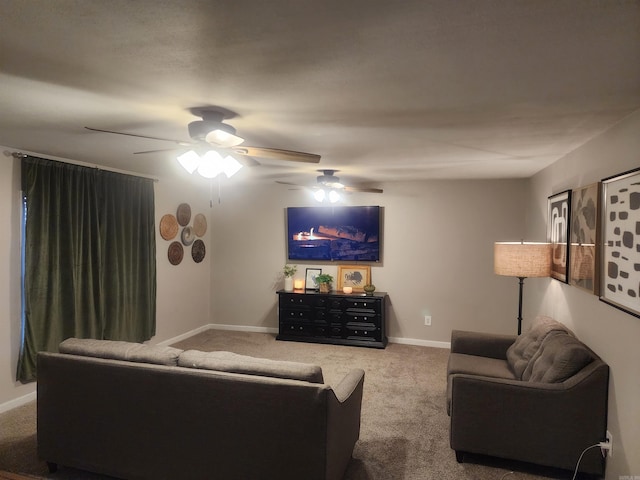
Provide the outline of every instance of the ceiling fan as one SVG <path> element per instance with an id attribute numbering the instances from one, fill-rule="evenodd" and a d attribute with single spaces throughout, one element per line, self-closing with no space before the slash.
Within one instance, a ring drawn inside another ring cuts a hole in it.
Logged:
<path id="1" fill-rule="evenodd" d="M 308 185 L 304 185 L 280 181 L 275 182 L 284 185 L 300 186 L 315 189 L 323 189 L 334 190 L 344 192 L 354 192 L 377 193 L 383 193 L 382 189 L 366 187 L 347 186 L 341 183 L 339 178 L 334 174 L 340 170 L 328 169 L 317 170 L 323 174 L 316 177 L 316 184 Z"/>
<path id="2" fill-rule="evenodd" d="M 260 164 L 253 157 L 295 162 L 312 163 L 319 163 L 321 155 L 295 151 L 272 148 L 258 147 L 240 145 L 244 142 L 243 138 L 237 135 L 234 127 L 224 122 L 225 119 L 233 118 L 236 114 L 220 107 L 198 107 L 190 109 L 191 113 L 202 118 L 188 124 L 188 130 L 193 142 L 187 142 L 178 140 L 145 135 L 94 128 L 85 126 L 85 129 L 96 132 L 107 133 L 148 139 L 175 143 L 177 147 L 166 149 L 135 152 L 133 154 L 145 154 L 178 149 L 182 147 L 212 147 L 219 149 L 228 150 L 234 154 L 244 157 L 247 163 L 255 165 Z"/>

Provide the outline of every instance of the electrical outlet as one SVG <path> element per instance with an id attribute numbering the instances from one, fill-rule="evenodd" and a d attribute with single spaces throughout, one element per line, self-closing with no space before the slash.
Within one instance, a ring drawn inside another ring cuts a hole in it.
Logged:
<path id="1" fill-rule="evenodd" d="M 609 448 L 607 452 L 607 456 L 610 457 L 612 456 L 612 449 L 613 437 L 610 431 L 607 430 L 606 433 L 606 441 L 609 445 Z"/>
<path id="2" fill-rule="evenodd" d="M 432 324 L 432 317 L 428 315 L 425 315 L 424 318 L 424 325 L 427 326 L 431 326 Z"/>

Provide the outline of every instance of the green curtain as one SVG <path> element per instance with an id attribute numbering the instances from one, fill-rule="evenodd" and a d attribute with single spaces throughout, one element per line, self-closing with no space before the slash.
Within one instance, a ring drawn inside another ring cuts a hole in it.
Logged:
<path id="1" fill-rule="evenodd" d="M 17 372 L 18 381 L 26 382 L 35 380 L 37 351 L 57 351 L 58 343 L 70 337 L 141 341 L 151 338 L 155 333 L 156 272 L 153 180 L 32 157 L 25 157 L 22 162 L 22 186 L 25 214 L 24 236 L 23 315 L 23 337 Z"/>

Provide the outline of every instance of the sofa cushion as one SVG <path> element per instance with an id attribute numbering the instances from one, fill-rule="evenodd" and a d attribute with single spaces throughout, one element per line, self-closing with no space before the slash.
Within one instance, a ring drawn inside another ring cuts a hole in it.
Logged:
<path id="1" fill-rule="evenodd" d="M 175 366 L 178 362 L 178 358 L 182 350 L 167 346 L 148 345 L 132 342 L 89 339 L 69 338 L 60 343 L 59 348 L 59 353 L 94 357 L 144 363 Z"/>
<path id="2" fill-rule="evenodd" d="M 521 380 L 523 374 L 532 358 L 537 352 L 546 336 L 550 334 L 554 334 L 559 332 L 571 334 L 569 329 L 559 322 L 549 317 L 543 316 L 539 316 L 534 319 L 530 329 L 518 337 L 507 351 L 507 361 L 516 378 Z"/>
<path id="3" fill-rule="evenodd" d="M 195 350 L 187 350 L 182 353 L 178 360 L 178 365 L 183 367 L 207 369 L 235 373 L 299 380 L 315 383 L 324 383 L 321 367 L 315 365 L 288 361 L 278 361 L 241 355 L 230 352 L 222 351 L 206 352 Z"/>
<path id="4" fill-rule="evenodd" d="M 487 357 L 457 353 L 452 353 L 449 357 L 447 371 L 448 375 L 458 373 L 510 379 L 515 379 L 513 372 L 509 368 L 508 363 L 504 360 Z"/>
<path id="5" fill-rule="evenodd" d="M 466 374 L 515 380 L 514 375 L 508 365 L 507 361 L 493 358 L 459 353 L 451 353 L 449 357 L 447 369 L 447 412 L 450 416 L 452 392 L 452 382 L 451 375 L 456 374 Z"/>
<path id="6" fill-rule="evenodd" d="M 530 361 L 531 368 L 526 369 L 522 379 L 534 382 L 555 383 L 564 381 L 577 373 L 594 359 L 592 352 L 581 342 L 573 336 L 565 334 L 559 335 L 550 335 L 543 341 L 539 351 Z"/>

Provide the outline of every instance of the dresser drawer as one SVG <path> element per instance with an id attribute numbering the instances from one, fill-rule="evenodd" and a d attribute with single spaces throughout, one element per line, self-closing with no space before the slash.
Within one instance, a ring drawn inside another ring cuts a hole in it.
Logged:
<path id="1" fill-rule="evenodd" d="M 382 309 L 381 304 L 381 300 L 376 298 L 366 297 L 356 297 L 352 298 L 344 298 L 344 305 L 346 309 L 361 309 L 372 310 L 376 312 L 376 313 L 380 313 Z"/>
<path id="2" fill-rule="evenodd" d="M 345 312 L 346 320 L 349 322 L 365 322 L 374 323 L 379 326 L 380 320 L 380 316 L 373 310 L 349 310 Z"/>

